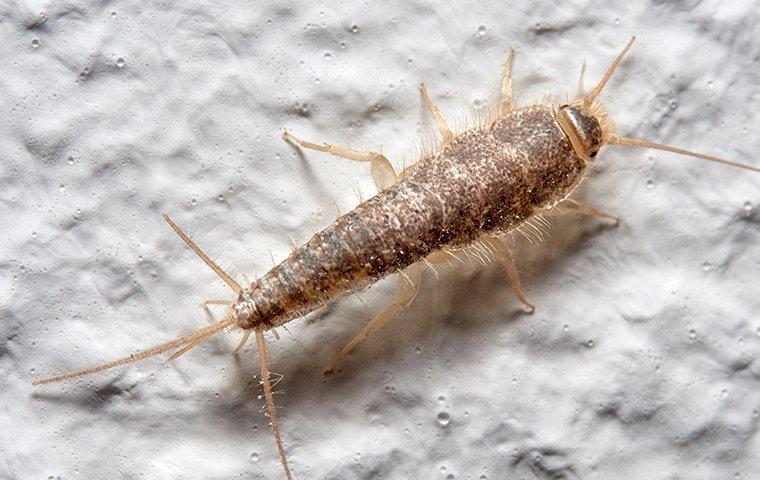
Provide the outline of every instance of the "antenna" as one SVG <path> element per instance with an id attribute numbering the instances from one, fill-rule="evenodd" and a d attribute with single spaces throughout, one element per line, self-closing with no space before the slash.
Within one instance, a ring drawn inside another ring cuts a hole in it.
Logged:
<path id="1" fill-rule="evenodd" d="M 712 156 L 690 151 L 670 146 L 647 141 L 640 139 L 620 137 L 612 137 L 607 143 L 611 145 L 617 145 L 630 146 L 655 149 L 675 153 L 681 155 L 692 157 L 733 167 L 745 169 L 751 171 L 760 173 L 760 168 L 747 164 L 735 162 Z"/>

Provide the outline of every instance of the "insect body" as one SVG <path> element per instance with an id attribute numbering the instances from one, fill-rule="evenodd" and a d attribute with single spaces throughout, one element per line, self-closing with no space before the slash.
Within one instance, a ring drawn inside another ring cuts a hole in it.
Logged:
<path id="1" fill-rule="evenodd" d="M 243 328 L 271 328 L 314 309 L 324 300 L 330 300 L 361 287 L 395 271 L 402 270 L 435 251 L 460 249 L 485 236 L 504 234 L 519 226 L 538 210 L 551 208 L 566 197 L 581 179 L 586 166 L 586 160 L 575 154 L 571 143 L 555 119 L 556 115 L 585 117 L 595 128 L 597 146 L 601 141 L 601 131 L 595 119 L 576 107 L 564 107 L 559 113 L 543 105 L 518 110 L 501 118 L 491 126 L 470 131 L 458 136 L 440 151 L 423 159 L 409 176 L 344 215 L 291 254 L 288 258 L 242 292 L 233 307 Z"/>
<path id="2" fill-rule="evenodd" d="M 568 198 L 582 179 L 590 163 L 603 145 L 624 145 L 655 148 L 760 172 L 758 168 L 637 139 L 617 137 L 607 114 L 597 98 L 632 43 L 632 38 L 592 91 L 563 106 L 537 105 L 513 109 L 510 72 L 513 55 L 507 60 L 498 115 L 483 125 L 454 135 L 422 85 L 422 96 L 443 139 L 439 148 L 397 176 L 387 159 L 382 154 L 302 141 L 285 131 L 284 137 L 298 146 L 323 151 L 352 160 L 370 163 L 379 193 L 332 223 L 262 277 L 243 288 L 212 261 L 165 215 L 172 229 L 235 291 L 235 301 L 221 301 L 231 306 L 221 321 L 140 353 L 95 367 L 34 382 L 40 384 L 65 380 L 173 350 L 172 360 L 217 332 L 232 328 L 243 330 L 246 342 L 249 333 L 254 331 L 261 359 L 262 379 L 268 410 L 286 477 L 291 478 L 281 441 L 273 402 L 263 332 L 300 317 L 341 296 L 361 288 L 389 274 L 401 273 L 396 298 L 367 327 L 341 350 L 329 374 L 351 349 L 392 320 L 396 314 L 415 298 L 424 265 L 446 261 L 473 244 L 480 247 L 486 255 L 501 258 L 517 297 L 530 312 L 533 308 L 522 291 L 516 269 L 504 235 L 522 228 L 529 229 L 542 221 L 542 215 L 559 206 L 600 217 L 616 218 Z"/>

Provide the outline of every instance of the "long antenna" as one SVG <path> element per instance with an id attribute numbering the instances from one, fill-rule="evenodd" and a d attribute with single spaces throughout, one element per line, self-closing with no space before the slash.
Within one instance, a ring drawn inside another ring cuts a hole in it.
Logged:
<path id="1" fill-rule="evenodd" d="M 612 75 L 617 68 L 637 37 L 633 36 L 631 38 L 625 47 L 608 68 L 601 80 L 597 84 L 585 99 L 583 103 L 585 107 L 590 107 L 606 85 Z"/>
<path id="2" fill-rule="evenodd" d="M 712 156 L 690 151 L 667 145 L 660 144 L 640 139 L 620 137 L 613 137 L 605 143 L 612 145 L 617 145 L 630 146 L 655 149 L 679 154 L 734 167 L 760 173 L 760 168 L 747 164 L 735 162 Z"/>

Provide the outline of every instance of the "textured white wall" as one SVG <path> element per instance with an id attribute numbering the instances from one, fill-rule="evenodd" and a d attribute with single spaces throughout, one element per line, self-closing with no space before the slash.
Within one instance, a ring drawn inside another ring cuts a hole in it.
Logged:
<path id="1" fill-rule="evenodd" d="M 310 151 L 301 156 L 278 137 L 285 126 L 307 139 L 382 149 L 398 164 L 433 127 L 416 88 L 424 80 L 444 113 L 454 123 L 495 97 L 507 49 L 517 48 L 514 86 L 521 103 L 536 102 L 544 93 L 573 94 L 582 59 L 588 59 L 588 83 L 595 82 L 632 33 L 640 39 L 603 95 L 622 133 L 759 164 L 760 6 L 757 1 L 606 2 L 474 2 L 266 2 L 5 2 L 0 6 L 1 62 L 0 73 L 0 245 L 0 478 L 279 479 L 281 473 L 257 386 L 258 360 L 250 345 L 238 359 L 231 354 L 238 337 L 217 337 L 167 367 L 155 359 L 65 384 L 31 388 L 31 379 L 100 362 L 173 337 L 207 322 L 199 301 L 229 293 L 160 220 L 165 210 L 234 275 L 260 273 L 289 252 L 289 234 L 300 243 L 335 217 L 330 196 L 344 212 L 356 204 L 355 186 L 373 194 L 368 169 Z M 760 176 L 655 152 L 612 147 L 601 154 L 592 181 L 584 183 L 583 197 L 624 218 L 617 230 L 595 220 L 563 219 L 540 249 L 522 244 L 517 251 L 527 296 L 538 306 L 534 316 L 523 315 L 499 268 L 461 268 L 427 280 L 417 301 L 393 324 L 351 356 L 340 375 L 326 380 L 321 374 L 341 345 L 389 300 L 394 285 L 387 280 L 361 295 L 367 306 L 352 296 L 308 321 L 298 321 L 270 348 L 274 371 L 284 374 L 277 399 L 285 441 L 296 478 L 749 479 L 760 470 L 760 294 Z"/>

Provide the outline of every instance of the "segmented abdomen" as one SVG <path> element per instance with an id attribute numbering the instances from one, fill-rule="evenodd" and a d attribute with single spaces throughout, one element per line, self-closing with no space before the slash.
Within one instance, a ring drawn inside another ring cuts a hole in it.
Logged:
<path id="1" fill-rule="evenodd" d="M 243 325 L 271 327 L 301 316 L 346 293 L 363 287 L 390 273 L 403 269 L 434 251 L 447 247 L 455 248 L 467 245 L 485 233 L 511 230 L 531 215 L 535 208 L 555 203 L 565 197 L 582 177 L 586 163 L 575 155 L 569 141 L 555 121 L 551 109 L 540 106 L 515 111 L 486 128 L 469 130 L 457 136 L 454 142 L 438 153 L 422 159 L 410 176 L 343 215 L 242 292 L 234 308 Z"/>

